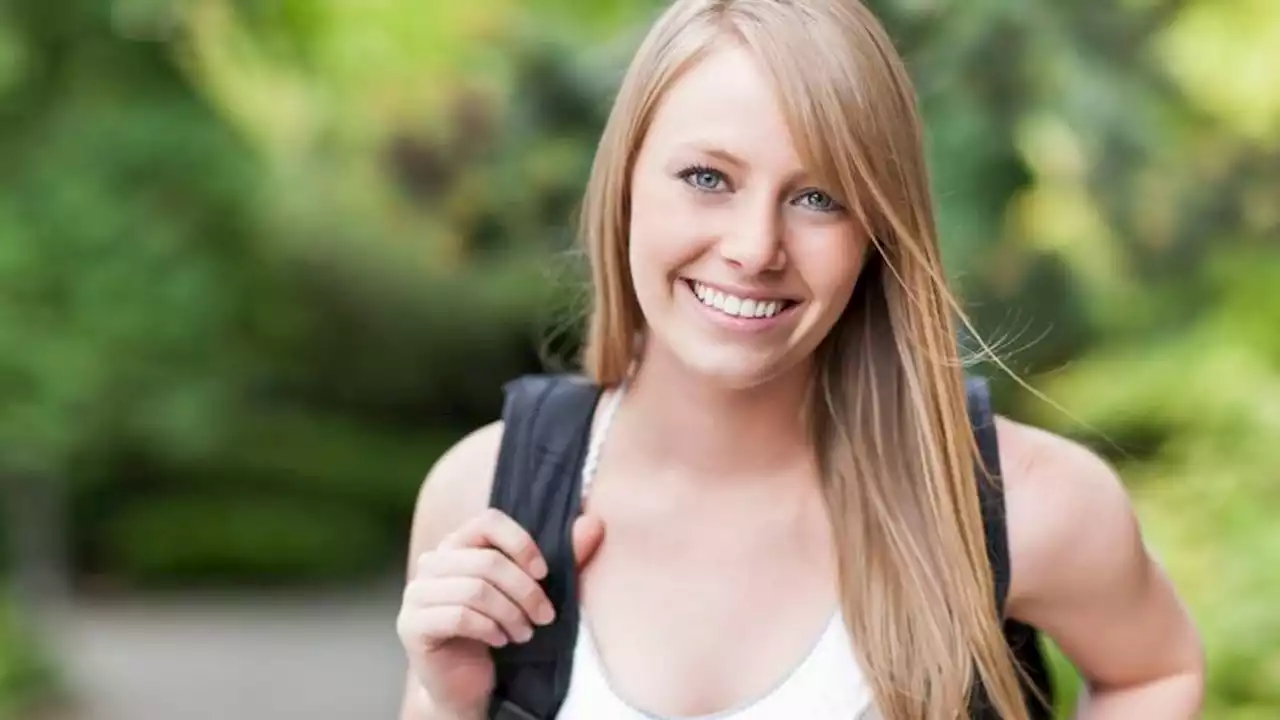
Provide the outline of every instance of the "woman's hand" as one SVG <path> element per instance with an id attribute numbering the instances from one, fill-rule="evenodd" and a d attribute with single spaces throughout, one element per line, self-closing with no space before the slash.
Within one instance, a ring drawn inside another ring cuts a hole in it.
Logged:
<path id="1" fill-rule="evenodd" d="M 482 717 L 496 681 L 490 648 L 529 641 L 536 627 L 549 624 L 554 618 L 554 609 L 539 583 L 547 575 L 547 564 L 533 539 L 513 518 L 489 508 L 463 525 L 417 559 L 413 577 L 406 587 L 396 627 L 407 654 L 411 674 L 429 698 L 431 708 L 460 718 Z M 593 554 L 604 533 L 599 520 L 584 516 L 574 526 L 574 556 L 581 565 Z"/>

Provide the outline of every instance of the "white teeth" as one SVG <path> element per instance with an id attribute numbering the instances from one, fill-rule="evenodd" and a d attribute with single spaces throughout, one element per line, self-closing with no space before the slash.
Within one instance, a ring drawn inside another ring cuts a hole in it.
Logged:
<path id="1" fill-rule="evenodd" d="M 693 287 L 696 296 L 704 304 L 732 316 L 747 318 L 767 318 L 776 315 L 784 306 L 785 301 L 775 299 L 769 300 L 746 298 L 742 298 L 721 292 L 703 284 L 694 282 Z"/>

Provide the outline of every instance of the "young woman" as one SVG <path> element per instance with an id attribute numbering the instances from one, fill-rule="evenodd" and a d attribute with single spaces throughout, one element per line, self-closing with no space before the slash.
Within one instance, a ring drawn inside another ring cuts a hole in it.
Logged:
<path id="1" fill-rule="evenodd" d="M 714 717 L 720 720 L 883 718 L 913 720 L 965 717 L 975 681 L 1001 718 L 1028 718 L 1028 706 L 1002 622 L 1024 622 L 1056 640 L 1089 683 L 1088 719 L 1191 718 L 1199 712 L 1204 671 L 1198 634 L 1166 577 L 1146 551 L 1125 492 L 1112 470 L 1086 448 L 1003 418 L 996 421 L 1011 575 L 1002 605 L 994 596 L 954 317 L 962 317 L 944 282 L 913 90 L 879 22 L 855 0 L 679 0 L 659 18 L 630 66 L 601 141 L 586 194 L 582 229 L 593 272 L 594 304 L 584 362 L 586 377 L 603 389 L 581 478 L 591 486 L 573 533 L 580 615 L 571 681 L 557 717 L 574 720 Z M 404 719 L 485 718 L 495 679 L 492 649 L 525 643 L 554 619 L 545 584 L 547 561 L 525 527 L 488 506 L 504 426 L 497 422 L 468 435 L 437 462 L 423 486 L 412 530 L 410 573 L 398 626 L 410 664 Z"/>

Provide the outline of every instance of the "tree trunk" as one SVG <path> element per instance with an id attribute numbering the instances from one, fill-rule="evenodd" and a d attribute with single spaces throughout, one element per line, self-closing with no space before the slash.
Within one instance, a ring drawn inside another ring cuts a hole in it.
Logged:
<path id="1" fill-rule="evenodd" d="M 0 502 L 3 506 L 3 518 L 12 585 L 24 617 L 43 626 L 43 621 L 66 606 L 70 600 L 70 580 L 67 527 L 67 488 L 57 479 L 34 476 L 6 475 L 0 479 Z"/>

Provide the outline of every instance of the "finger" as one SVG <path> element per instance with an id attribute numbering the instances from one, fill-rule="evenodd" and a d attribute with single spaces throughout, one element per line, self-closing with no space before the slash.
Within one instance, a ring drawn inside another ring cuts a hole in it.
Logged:
<path id="1" fill-rule="evenodd" d="M 572 528 L 572 540 L 575 562 L 579 568 L 584 567 L 593 557 L 603 541 L 605 526 L 598 516 L 586 514 L 576 519 Z"/>
<path id="2" fill-rule="evenodd" d="M 426 608 L 438 606 L 461 606 L 468 607 L 495 621 L 510 640 L 517 642 L 526 642 L 532 637 L 533 629 L 532 624 L 526 613 L 501 591 L 484 580 L 476 577 L 448 577 L 412 584 L 406 594 L 406 601 L 411 607 Z"/>
<path id="3" fill-rule="evenodd" d="M 405 623 L 405 629 L 411 637 L 419 638 L 425 646 L 425 651 L 431 651 L 452 640 L 467 639 L 478 641 L 494 647 L 501 647 L 508 644 L 508 638 L 496 621 L 469 607 L 455 606 L 438 606 L 421 609 L 411 614 Z"/>
<path id="4" fill-rule="evenodd" d="M 489 509 L 472 519 L 442 541 L 439 547 L 443 549 L 475 548 L 494 547 L 511 558 L 535 578 L 541 580 L 547 575 L 547 565 L 536 543 L 525 529 L 509 516 L 495 509 Z"/>
<path id="5" fill-rule="evenodd" d="M 495 587 L 520 608 L 533 623 L 541 625 L 550 623 L 554 618 L 554 610 L 542 587 L 522 568 L 514 563 L 509 557 L 494 549 L 465 548 L 456 550 L 427 553 L 419 559 L 418 578 L 470 577 L 482 579 Z"/>

